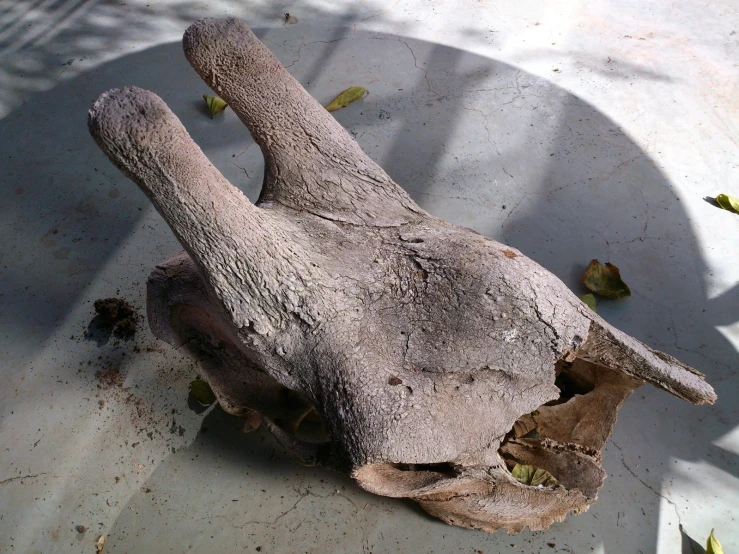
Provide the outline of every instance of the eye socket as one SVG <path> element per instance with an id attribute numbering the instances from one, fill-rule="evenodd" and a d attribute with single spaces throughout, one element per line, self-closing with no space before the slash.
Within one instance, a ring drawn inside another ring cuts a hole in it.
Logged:
<path id="1" fill-rule="evenodd" d="M 559 397 L 518 418 L 501 444 L 499 452 L 506 461 L 509 471 L 518 463 L 540 467 L 549 471 L 564 484 L 578 481 L 572 477 L 564 477 L 563 471 L 570 472 L 571 467 L 557 462 L 557 457 L 546 453 L 547 449 L 557 451 L 564 457 L 564 451 L 572 451 L 571 462 L 576 465 L 584 460 L 591 461 L 599 459 L 599 455 L 615 424 L 617 411 L 631 393 L 644 383 L 622 372 L 579 358 L 570 363 L 559 362 L 556 367 L 556 384 L 560 391 Z M 537 458 L 551 465 L 542 467 L 533 462 Z M 594 470 L 594 482 L 600 479 L 600 472 Z M 533 452 L 538 452 L 534 457 L 528 456 Z"/>
<path id="2" fill-rule="evenodd" d="M 560 390 L 560 397 L 546 405 L 555 405 L 564 403 L 577 395 L 584 395 L 594 390 L 596 385 L 597 373 L 594 365 L 574 365 L 570 363 L 559 361 L 555 369 L 556 375 L 555 384 Z"/>
<path id="3" fill-rule="evenodd" d="M 281 414 L 272 418 L 273 422 L 288 434 L 301 441 L 316 444 L 331 442 L 331 438 L 326 428 L 322 417 L 304 395 L 284 386 L 279 393 L 281 399 L 279 407 Z"/>
<path id="4" fill-rule="evenodd" d="M 313 407 L 299 423 L 295 433 L 296 438 L 303 441 L 313 443 L 326 443 L 331 441 L 331 437 L 325 427 L 323 419 Z"/>

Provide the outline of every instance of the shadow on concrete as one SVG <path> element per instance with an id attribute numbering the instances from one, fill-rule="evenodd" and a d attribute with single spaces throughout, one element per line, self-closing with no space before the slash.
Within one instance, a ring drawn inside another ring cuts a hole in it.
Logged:
<path id="1" fill-rule="evenodd" d="M 682 539 L 682 545 L 681 554 L 706 554 L 706 549 L 700 544 L 688 535 L 685 530 L 681 525 L 680 527 L 680 531 Z"/>
<path id="2" fill-rule="evenodd" d="M 545 533 L 491 536 L 451 528 L 420 515 L 397 502 L 368 495 L 339 475 L 300 467 L 284 458 L 261 432 L 243 436 L 236 421 L 218 410 L 209 412 L 194 443 L 162 461 L 143 489 L 132 497 L 110 532 L 110 552 L 181 551 L 228 543 L 241 550 L 259 546 L 280 552 L 302 547 L 309 551 L 449 551 L 462 541 L 488 550 L 518 552 L 581 552 L 602 544 L 607 553 L 656 550 L 661 485 L 672 459 L 707 462 L 739 477 L 737 456 L 711 443 L 735 427 L 736 386 L 729 383 L 736 352 L 715 327 L 734 322 L 739 306 L 736 293 L 707 299 L 704 265 L 680 199 L 650 158 L 616 125 L 595 108 L 549 82 L 505 64 L 450 47 L 397 36 L 359 32 L 339 26 L 330 30 L 282 28 L 256 31 L 314 96 L 324 102 L 349 85 L 364 84 L 372 94 L 335 115 L 369 154 L 429 212 L 515 246 L 578 290 L 581 272 L 592 257 L 617 264 L 636 295 L 629 301 L 601 305 L 601 314 L 619 328 L 703 370 L 714 385 L 723 384 L 716 407 L 694 409 L 664 393 L 644 388 L 623 408 L 615 437 L 621 447 L 606 450 L 608 480 L 598 503 L 585 515 L 570 518 Z M 197 143 L 229 179 L 254 200 L 258 195 L 262 172 L 261 155 L 231 111 L 212 120 L 204 116 L 200 95 L 206 91 L 175 42 L 121 57 L 32 97 L 0 122 L 0 136 L 14 138 L 0 145 L 5 170 L 0 181 L 2 223 L 0 319 L 4 342 L 42 345 L 77 304 L 84 301 L 102 269 L 112 263 L 142 284 L 152 266 L 177 250 L 174 239 L 140 192 L 109 164 L 87 133 L 85 111 L 107 88 L 134 85 L 156 91 L 181 119 Z M 86 38 L 91 48 L 105 48 L 109 28 Z M 121 260 L 119 251 L 129 240 L 137 240 L 136 256 Z M 177 16 L 183 23 L 194 19 L 186 9 Z M 416 529 L 410 535 L 398 516 Z M 637 459 L 648 474 L 631 466 Z"/>

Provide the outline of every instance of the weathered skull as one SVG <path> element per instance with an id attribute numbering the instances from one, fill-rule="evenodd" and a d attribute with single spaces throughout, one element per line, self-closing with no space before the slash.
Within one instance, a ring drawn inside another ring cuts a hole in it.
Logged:
<path id="1" fill-rule="evenodd" d="M 412 498 L 447 523 L 489 531 L 541 529 L 594 502 L 605 477 L 599 454 L 614 425 L 617 411 L 632 391 L 646 381 L 696 404 L 712 402 L 717 398 L 700 373 L 616 330 L 587 308 L 561 281 L 518 251 L 427 214 L 363 152 L 342 126 L 295 81 L 243 23 L 233 19 L 198 21 L 185 32 L 184 53 L 197 72 L 237 113 L 261 148 L 267 164 L 260 201 L 255 206 L 210 163 L 163 101 L 151 92 L 133 88 L 105 92 L 90 110 L 90 132 L 108 157 L 144 190 L 186 250 L 154 270 L 148 285 L 148 317 L 154 334 L 198 359 L 223 409 L 246 417 L 248 429 L 262 422 L 299 460 L 349 473 L 363 488 L 381 495 Z M 510 469 L 517 462 L 550 471 L 559 484 L 531 487 L 512 477 Z"/>

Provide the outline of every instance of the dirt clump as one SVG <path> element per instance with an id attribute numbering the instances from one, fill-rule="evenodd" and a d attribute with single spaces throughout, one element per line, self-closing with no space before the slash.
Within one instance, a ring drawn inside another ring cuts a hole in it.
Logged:
<path id="1" fill-rule="evenodd" d="M 107 298 L 105 299 L 99 299 L 94 302 L 94 307 L 97 314 L 96 319 L 97 326 L 110 331 L 115 336 L 119 338 L 126 339 L 133 337 L 136 333 L 139 317 L 134 308 L 123 298 Z"/>

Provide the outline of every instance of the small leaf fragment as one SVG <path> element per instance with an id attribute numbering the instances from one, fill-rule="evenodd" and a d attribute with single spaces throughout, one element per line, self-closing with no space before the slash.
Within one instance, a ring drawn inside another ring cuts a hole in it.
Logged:
<path id="1" fill-rule="evenodd" d="M 246 408 L 244 415 L 244 423 L 242 429 L 244 433 L 248 433 L 255 430 L 259 428 L 261 423 L 261 416 L 258 411 Z"/>
<path id="2" fill-rule="evenodd" d="M 201 379 L 194 379 L 189 385 L 189 395 L 192 399 L 205 406 L 208 406 L 214 403 L 216 399 L 215 395 L 207 382 Z"/>
<path id="3" fill-rule="evenodd" d="M 362 86 L 353 86 L 343 91 L 333 100 L 326 106 L 326 110 L 330 112 L 346 107 L 350 103 L 361 98 L 370 92 Z"/>
<path id="4" fill-rule="evenodd" d="M 102 554 L 104 548 L 105 542 L 105 536 L 101 535 L 98 539 L 96 543 L 96 550 L 97 554 Z"/>
<path id="5" fill-rule="evenodd" d="M 590 290 L 595 293 L 608 298 L 617 299 L 622 299 L 631 296 L 631 291 L 621 278 L 619 268 L 613 264 L 607 263 L 603 265 L 596 258 L 589 263 L 583 277 L 583 284 Z"/>
<path id="6" fill-rule="evenodd" d="M 597 313 L 596 304 L 596 298 L 592 293 L 588 293 L 578 297 L 579 299 L 585 303 L 591 310 Z"/>
<path id="7" fill-rule="evenodd" d="M 295 24 L 298 22 L 298 18 L 294 16 L 289 13 L 285 13 L 284 16 L 284 21 L 287 23 L 291 24 Z"/>
<path id="8" fill-rule="evenodd" d="M 206 102 L 211 118 L 212 119 L 214 115 L 220 112 L 225 110 L 228 105 L 224 100 L 217 96 L 204 94 L 203 97 Z"/>
<path id="9" fill-rule="evenodd" d="M 513 426 L 513 431 L 515 438 L 519 438 L 526 435 L 536 428 L 537 424 L 534 418 L 535 412 L 532 414 L 527 414 L 523 416 L 516 421 Z"/>
<path id="10" fill-rule="evenodd" d="M 724 194 L 719 194 L 715 199 L 718 205 L 722 208 L 726 210 L 732 210 L 739 213 L 739 198 L 731 196 Z"/>
<path id="11" fill-rule="evenodd" d="M 714 529 L 712 529 L 707 541 L 706 554 L 723 554 L 723 550 L 721 545 L 717 538 L 715 537 L 714 533 Z"/>
<path id="12" fill-rule="evenodd" d="M 528 465 L 520 464 L 517 463 L 511 472 L 512 476 L 520 482 L 526 485 L 533 486 L 537 486 L 541 485 L 545 487 L 552 486 L 558 484 L 558 480 L 550 473 L 543 469 Z"/>

